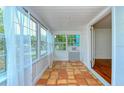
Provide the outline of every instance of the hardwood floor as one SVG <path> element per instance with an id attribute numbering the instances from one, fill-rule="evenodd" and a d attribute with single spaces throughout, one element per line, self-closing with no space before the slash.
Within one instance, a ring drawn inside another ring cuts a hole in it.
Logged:
<path id="1" fill-rule="evenodd" d="M 93 68 L 98 74 L 99 74 L 107 81 L 111 84 L 111 59 L 97 59 L 95 60 L 95 64 Z"/>

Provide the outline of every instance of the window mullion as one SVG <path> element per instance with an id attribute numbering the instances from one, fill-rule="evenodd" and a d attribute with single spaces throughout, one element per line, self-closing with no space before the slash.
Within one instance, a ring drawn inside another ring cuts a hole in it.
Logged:
<path id="1" fill-rule="evenodd" d="M 38 53 L 37 51 L 38 55 L 38 59 L 40 59 L 40 27 L 38 23 L 37 30 L 37 35 L 38 39 L 37 46 L 38 50 L 37 48 Z"/>
<path id="2" fill-rule="evenodd" d="M 68 51 L 68 38 L 67 37 L 68 35 L 66 33 L 66 51 Z"/>

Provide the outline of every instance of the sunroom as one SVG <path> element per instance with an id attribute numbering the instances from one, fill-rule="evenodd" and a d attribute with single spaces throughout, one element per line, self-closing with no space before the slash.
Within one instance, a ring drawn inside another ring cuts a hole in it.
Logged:
<path id="1" fill-rule="evenodd" d="M 123 25 L 124 7 L 119 7 L 97 6 L 2 6 L 0 9 L 0 85 L 5 86 L 35 86 L 33 85 L 42 86 L 61 86 L 59 85 L 66 86 L 90 86 L 113 85 L 124 85 L 123 72 L 124 69 L 123 64 L 124 57 L 123 56 L 124 47 L 123 36 L 124 34 L 123 29 Z M 112 63 L 107 66 L 105 65 L 108 64 L 108 60 Z M 102 63 L 99 62 L 99 66 L 97 60 L 102 60 Z M 105 78 L 110 75 L 109 81 Z"/>

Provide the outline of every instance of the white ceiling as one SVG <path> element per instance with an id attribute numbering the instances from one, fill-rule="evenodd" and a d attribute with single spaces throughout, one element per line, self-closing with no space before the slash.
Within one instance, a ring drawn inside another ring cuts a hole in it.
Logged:
<path id="1" fill-rule="evenodd" d="M 104 9 L 107 7 L 101 6 L 96 6 L 98 7 L 91 6 L 93 7 L 85 6 L 31 6 L 30 8 L 37 13 L 50 29 L 50 30 L 55 31 L 78 31 L 82 30 L 83 26 L 87 24 L 90 21 Z"/>

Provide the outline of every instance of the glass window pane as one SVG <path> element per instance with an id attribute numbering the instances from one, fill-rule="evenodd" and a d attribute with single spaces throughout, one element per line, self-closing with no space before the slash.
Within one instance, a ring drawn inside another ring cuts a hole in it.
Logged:
<path id="1" fill-rule="evenodd" d="M 20 21 L 20 17 L 21 19 L 23 16 L 24 20 L 24 25 L 23 26 L 24 32 L 23 33 L 24 37 L 23 42 L 24 40 L 24 48 L 25 46 L 24 51 L 24 55 L 30 55 L 28 54 L 27 53 L 26 47 L 27 48 L 30 46 L 28 45 L 30 41 L 29 42 L 30 39 L 29 39 L 31 35 L 31 49 L 32 51 L 31 50 L 32 54 L 32 59 L 33 61 L 37 59 L 38 56 L 37 51 L 38 51 L 37 48 L 38 50 L 37 45 L 37 41 L 38 43 L 37 36 L 37 23 L 33 20 L 35 19 L 30 18 L 32 19 L 29 20 L 28 16 L 19 10 L 18 10 L 17 14 L 18 12 L 18 19 L 19 20 L 15 19 L 17 21 L 13 22 L 15 23 L 15 28 L 17 32 L 16 31 L 17 35 L 17 43 L 20 39 L 20 32 L 21 34 L 20 23 L 19 25 Z M 28 23 L 30 20 L 30 25 L 28 25 Z M 19 46 L 16 47 L 19 49 Z"/>
<path id="2" fill-rule="evenodd" d="M 47 46 L 46 42 L 42 42 L 41 40 L 40 45 L 40 55 L 46 54 L 47 50 Z"/>
<path id="3" fill-rule="evenodd" d="M 24 15 L 24 26 L 27 27 L 28 27 L 28 17 Z"/>
<path id="4" fill-rule="evenodd" d="M 43 55 L 47 53 L 47 31 L 41 27 L 40 30 L 40 55 Z"/>
<path id="5" fill-rule="evenodd" d="M 66 35 L 56 35 L 55 38 L 55 49 L 58 50 L 66 50 Z"/>
<path id="6" fill-rule="evenodd" d="M 55 44 L 55 49 L 58 50 L 66 50 L 66 43 L 64 44 Z"/>
<path id="7" fill-rule="evenodd" d="M 33 30 L 36 30 L 36 24 L 37 23 L 33 22 L 33 28 L 32 26 Z"/>
<path id="8" fill-rule="evenodd" d="M 31 32 L 31 44 L 32 54 L 32 58 L 34 61 L 37 57 L 37 40 L 36 31 L 32 30 L 30 30 Z"/>
<path id="9" fill-rule="evenodd" d="M 3 11 L 0 7 L 0 33 L 4 33 L 3 20 Z"/>
<path id="10" fill-rule="evenodd" d="M 0 9 L 0 73 L 2 73 L 6 71 L 6 52 L 5 39 L 4 31 L 3 18 L 3 11 L 1 7 Z"/>
<path id="11" fill-rule="evenodd" d="M 80 43 L 79 45 L 80 41 L 79 42 L 80 38 L 80 35 L 69 35 L 67 36 L 68 40 L 68 46 L 80 46 Z"/>
<path id="12" fill-rule="evenodd" d="M 32 59 L 33 61 L 37 59 L 38 55 L 37 52 L 38 54 L 37 50 L 38 52 L 37 48 L 38 50 L 37 45 L 38 40 L 37 37 L 37 29 L 36 31 L 37 27 L 37 23 L 32 20 L 34 19 L 31 19 L 30 22 L 30 31 L 31 39 L 31 43 L 32 55 Z M 28 29 L 27 30 L 28 32 Z"/>
<path id="13" fill-rule="evenodd" d="M 42 28 L 40 29 L 41 33 L 40 31 L 41 35 L 41 41 L 45 41 L 46 43 L 46 31 Z"/>
<path id="14" fill-rule="evenodd" d="M 33 29 L 33 20 L 30 20 L 30 29 Z"/>

